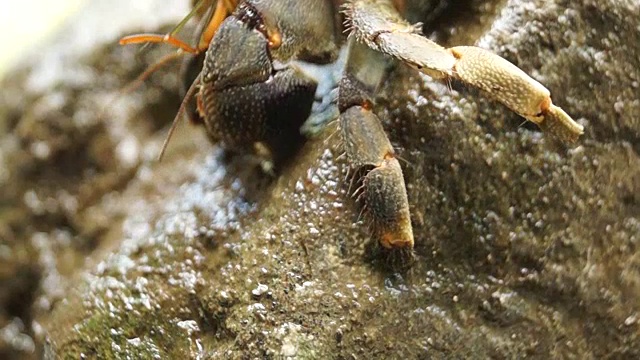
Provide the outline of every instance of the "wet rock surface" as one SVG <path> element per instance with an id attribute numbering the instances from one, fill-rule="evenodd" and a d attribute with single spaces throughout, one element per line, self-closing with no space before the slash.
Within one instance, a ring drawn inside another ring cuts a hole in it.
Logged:
<path id="1" fill-rule="evenodd" d="M 154 162 L 164 133 L 159 129 L 172 120 L 179 103 L 175 71 L 159 73 L 140 91 L 127 95 L 102 112 L 115 93 L 162 53 L 161 49 L 145 52 L 110 44 L 77 58 L 82 76 L 63 78 L 44 90 L 25 88 L 31 73 L 27 69 L 4 82 L 0 108 L 2 114 L 0 220 L 0 357 L 137 358 L 375 358 L 402 354 L 406 358 L 516 358 L 636 358 L 640 356 L 640 251 L 640 122 L 639 6 L 630 1 L 586 2 L 552 1 L 467 1 L 462 5 L 479 15 L 465 21 L 455 6 L 443 1 L 423 8 L 439 11 L 424 27 L 445 45 L 476 44 L 504 56 L 547 86 L 556 102 L 587 128 L 576 146 L 563 145 L 476 91 L 454 83 L 449 88 L 398 64 L 383 85 L 375 107 L 403 161 L 415 235 L 415 263 L 407 272 L 394 272 L 369 236 L 346 192 L 344 160 L 334 125 L 309 142 L 277 179 L 256 183 L 255 169 L 239 159 L 229 162 L 197 127 L 182 126 L 163 163 Z"/>

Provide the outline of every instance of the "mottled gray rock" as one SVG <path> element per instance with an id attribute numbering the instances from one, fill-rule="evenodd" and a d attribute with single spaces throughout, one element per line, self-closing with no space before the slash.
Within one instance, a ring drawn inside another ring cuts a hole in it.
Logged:
<path id="1" fill-rule="evenodd" d="M 4 162 L 16 170 L 33 163 L 34 172 L 20 172 L 2 184 L 16 189 L 16 198 L 2 194 L 3 211 L 21 211 L 12 225 L 0 227 L 29 236 L 28 246 L 39 248 L 51 243 L 58 262 L 33 271 L 46 279 L 56 270 L 65 280 L 56 304 L 31 313 L 45 327 L 49 353 L 64 357 L 167 358 L 277 358 L 283 356 L 303 358 L 521 358 L 639 358 L 640 236 L 640 101 L 637 96 L 640 77 L 640 6 L 630 1 L 513 1 L 489 2 L 439 3 L 439 16 L 424 25 L 434 38 L 448 45 L 474 42 L 509 59 L 549 87 L 555 102 L 585 126 L 586 132 L 576 146 L 565 146 L 477 92 L 454 83 L 451 88 L 399 65 L 391 72 L 375 106 L 402 158 L 412 211 L 417 259 L 408 273 L 394 273 L 371 242 L 346 191 L 339 140 L 332 127 L 308 142 L 292 164 L 270 184 L 250 183 L 253 168 L 238 160 L 227 163 L 219 150 L 208 144 L 199 128 L 183 126 L 161 165 L 152 161 L 163 135 L 157 128 L 171 119 L 178 99 L 167 90 L 176 83 L 170 77 L 128 99 L 114 110 L 118 116 L 101 119 L 87 109 L 90 126 L 52 127 L 63 123 L 55 113 L 45 122 L 35 106 L 48 96 L 25 100 L 24 114 L 4 104 L 15 117 L 9 128 L 17 137 L 7 158 L 23 156 L 26 161 Z M 82 58 L 99 77 L 125 79 L 135 74 L 133 51 L 110 46 L 96 56 Z M 86 85 L 61 85 L 67 114 L 79 114 L 92 93 L 108 90 Z M 29 190 L 60 201 L 39 216 L 26 195 Z M 62 155 L 37 161 L 37 141 L 42 138 Z M 82 205 L 70 210 L 59 204 L 64 191 Z M 130 133 L 139 150 L 130 162 L 125 141 Z M 92 185 L 91 178 L 115 179 L 102 188 Z M 60 166 L 78 158 L 82 160 L 65 173 Z M 48 299 L 45 279 L 36 293 Z M 61 271 L 65 252 L 73 264 Z M 124 71 L 112 68 L 125 58 Z M 114 90 L 122 82 L 111 80 Z"/>

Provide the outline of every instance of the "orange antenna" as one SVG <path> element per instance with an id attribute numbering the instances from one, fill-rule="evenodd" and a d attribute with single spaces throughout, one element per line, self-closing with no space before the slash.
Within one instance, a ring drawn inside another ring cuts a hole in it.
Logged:
<path id="1" fill-rule="evenodd" d="M 228 17 L 235 8 L 237 4 L 237 0 L 221 0 L 217 1 L 216 9 L 202 32 L 198 45 L 194 47 L 179 39 L 175 35 L 184 25 L 200 8 L 206 2 L 201 0 L 191 12 L 168 34 L 162 34 L 144 33 L 127 36 L 120 39 L 119 44 L 124 45 L 144 43 L 165 43 L 180 49 L 186 52 L 194 54 L 198 54 L 208 48 L 210 42 L 223 21 Z"/>
<path id="2" fill-rule="evenodd" d="M 166 64 L 180 57 L 186 53 L 197 55 L 206 50 L 218 29 L 222 23 L 234 10 L 240 0 L 218 0 L 214 11 L 212 12 L 210 7 L 205 16 L 207 20 L 200 36 L 198 45 L 194 47 L 176 37 L 176 35 L 193 16 L 198 13 L 205 4 L 210 4 L 209 0 L 200 0 L 189 14 L 170 32 L 166 34 L 161 34 L 145 33 L 132 35 L 124 37 L 119 40 L 119 45 L 124 45 L 146 43 L 164 43 L 180 49 L 176 52 L 165 56 L 157 62 L 151 65 L 124 89 L 122 93 L 127 93 L 136 89 L 153 73 Z M 200 83 L 200 77 L 199 75 L 189 88 L 182 102 L 170 129 L 164 142 L 157 161 L 161 161 L 166 150 L 169 142 L 180 120 L 184 114 L 188 103 L 193 97 Z"/>
<path id="3" fill-rule="evenodd" d="M 136 44 L 141 43 L 168 43 L 180 49 L 176 52 L 165 55 L 158 61 L 150 65 L 139 75 L 133 80 L 127 84 L 125 88 L 121 90 L 117 98 L 113 102 L 122 96 L 136 90 L 155 72 L 167 64 L 179 58 L 186 53 L 198 54 L 200 50 L 189 45 L 178 39 L 174 35 L 181 30 L 184 26 L 200 9 L 206 2 L 206 0 L 200 0 L 188 15 L 166 35 L 154 34 L 139 34 L 123 37 L 119 42 L 120 45 Z"/>
<path id="4" fill-rule="evenodd" d="M 206 0 L 200 0 L 188 15 L 184 18 L 168 34 L 137 34 L 124 37 L 120 40 L 118 44 L 123 45 L 145 43 L 166 43 L 190 53 L 197 54 L 202 49 L 193 47 L 179 39 L 174 35 L 181 30 L 184 26 L 200 9 L 205 4 Z"/>
<path id="5" fill-rule="evenodd" d="M 162 146 L 162 148 L 157 161 L 161 161 L 166 150 L 169 142 L 180 120 L 183 116 L 187 105 L 195 93 L 200 83 L 200 76 L 198 76 L 191 85 L 182 101 L 182 102 L 166 137 Z"/>
<path id="6" fill-rule="evenodd" d="M 119 42 L 120 45 L 125 45 L 143 43 L 165 43 L 178 48 L 186 52 L 194 54 L 198 54 L 200 51 L 179 39 L 169 34 L 161 35 L 163 34 L 135 34 L 137 35 L 132 35 L 121 38 Z"/>

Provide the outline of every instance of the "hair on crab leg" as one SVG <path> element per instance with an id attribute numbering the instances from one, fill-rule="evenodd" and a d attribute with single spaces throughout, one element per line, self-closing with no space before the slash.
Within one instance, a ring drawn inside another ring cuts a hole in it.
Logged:
<path id="1" fill-rule="evenodd" d="M 390 55 L 437 79 L 455 78 L 465 83 L 480 89 L 524 118 L 535 123 L 543 130 L 551 133 L 564 141 L 573 142 L 584 132 L 583 126 L 574 121 L 567 113 L 552 103 L 549 90 L 507 60 L 489 51 L 473 46 L 458 46 L 447 49 L 421 35 L 419 28 L 406 22 L 395 8 L 392 0 L 349 0 L 345 6 L 345 12 L 351 35 L 371 48 Z"/>
<path id="2" fill-rule="evenodd" d="M 411 24 L 405 21 L 396 9 L 391 0 L 350 0 L 344 5 L 347 27 L 350 31 L 350 35 L 374 50 L 390 55 L 417 68 L 435 78 L 445 78 L 453 75 L 453 69 L 456 59 L 443 47 L 421 35 L 420 26 Z"/>

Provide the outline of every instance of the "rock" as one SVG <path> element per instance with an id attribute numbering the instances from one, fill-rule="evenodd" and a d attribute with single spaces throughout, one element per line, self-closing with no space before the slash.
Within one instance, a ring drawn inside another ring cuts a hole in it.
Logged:
<path id="1" fill-rule="evenodd" d="M 522 357 L 635 358 L 640 356 L 638 323 L 640 280 L 640 191 L 640 105 L 636 93 L 640 78 L 638 4 L 616 1 L 516 1 L 464 2 L 473 18 L 463 18 L 449 2 L 442 2 L 438 16 L 424 25 L 445 46 L 474 42 L 505 57 L 548 86 L 555 102 L 585 126 L 586 132 L 575 147 L 563 145 L 476 91 L 457 84 L 440 84 L 399 64 L 390 74 L 375 105 L 402 159 L 412 212 L 417 260 L 407 272 L 395 272 L 386 265 L 386 258 L 369 239 L 366 226 L 358 221 L 358 211 L 347 195 L 339 140 L 330 126 L 316 139 L 312 139 L 272 183 L 256 183 L 253 168 L 239 159 L 228 162 L 219 149 L 209 144 L 199 128 L 182 127 L 161 165 L 153 161 L 164 133 L 157 130 L 172 119 L 179 100 L 171 91 L 176 78 L 165 78 L 115 107 L 119 115 L 101 119 L 90 99 L 108 83 L 116 90 L 145 65 L 132 59 L 135 50 L 113 46 L 79 59 L 98 79 L 78 86 L 63 83 L 56 88 L 65 110 L 58 114 L 54 95 L 29 95 L 17 104 L 4 101 L 0 113 L 12 114 L 3 143 L 5 166 L 12 170 L 2 185 L 13 192 L 2 194 L 2 213 L 13 214 L 1 226 L 16 239 L 8 249 L 30 248 L 41 260 L 34 273 L 38 297 L 23 315 L 2 313 L 0 320 L 31 317 L 43 325 L 48 357 L 215 358 L 375 358 L 388 356 L 450 358 Z M 138 157 L 117 157 L 118 146 L 139 150 Z M 87 121 L 70 125 L 62 117 L 86 113 Z M 17 89 L 25 78 L 17 77 L 8 82 L 8 89 Z M 43 340 L 31 332 L 41 350 Z M 64 205 L 70 196 L 78 205 Z"/>

